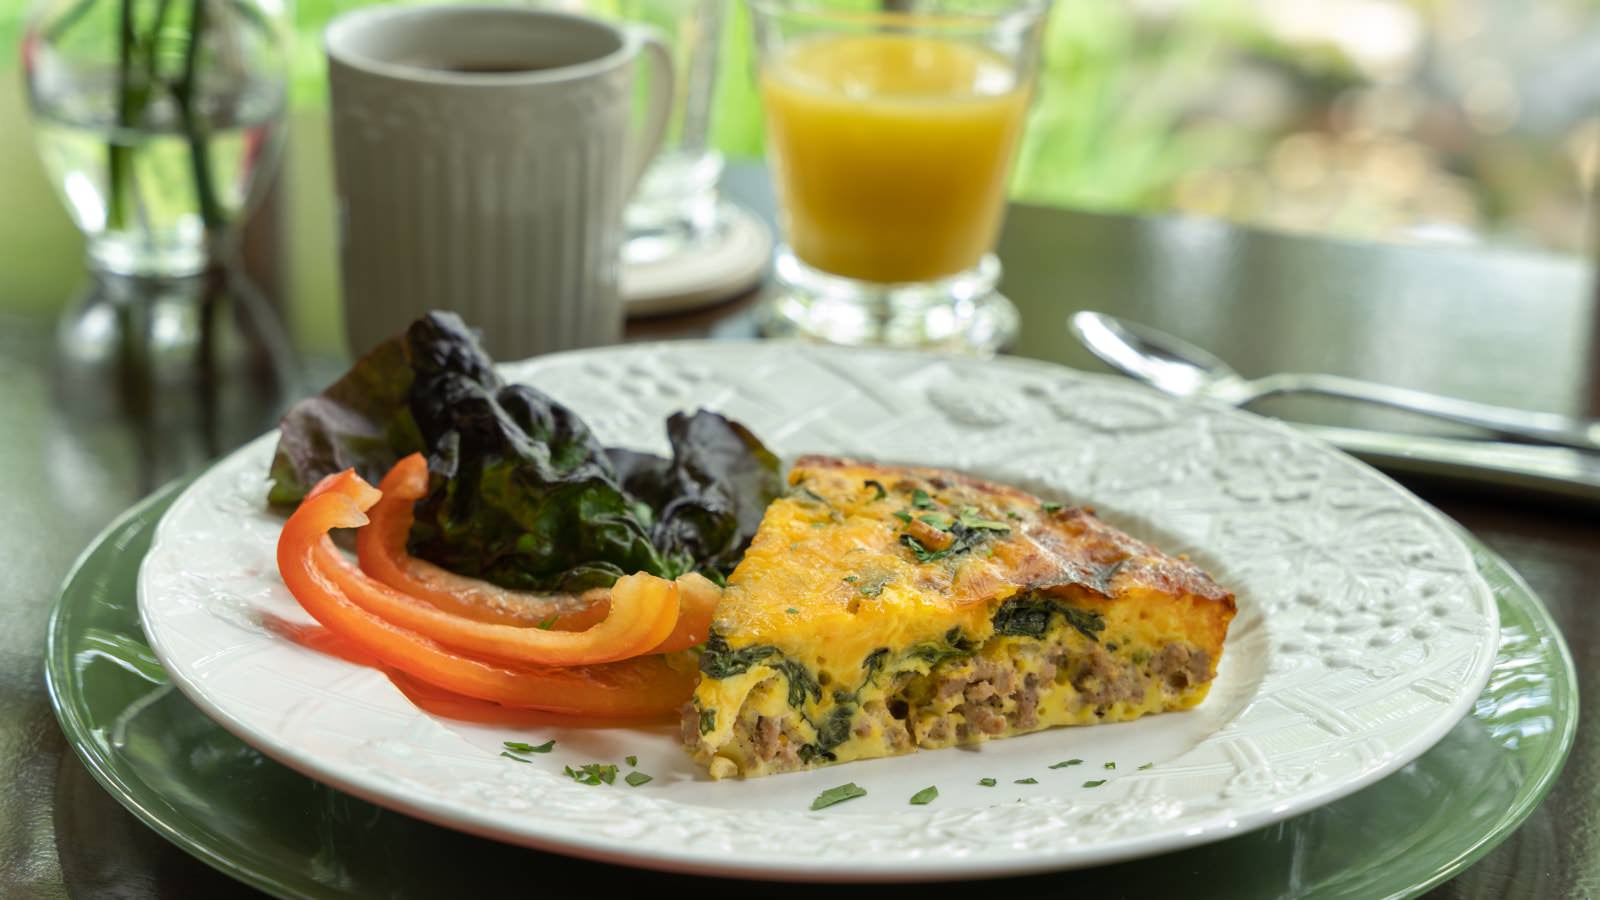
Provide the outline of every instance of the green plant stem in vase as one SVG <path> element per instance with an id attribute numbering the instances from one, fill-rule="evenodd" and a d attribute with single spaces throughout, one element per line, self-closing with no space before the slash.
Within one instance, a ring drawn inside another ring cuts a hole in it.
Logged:
<path id="1" fill-rule="evenodd" d="M 212 181 L 207 130 L 207 125 L 195 110 L 196 85 L 199 74 L 196 64 L 198 56 L 198 43 L 195 37 L 204 26 L 205 18 L 206 0 L 191 0 L 190 38 L 186 45 L 182 75 L 174 87 L 184 132 L 189 145 L 196 195 L 202 220 L 208 229 L 218 228 L 225 224 L 224 215 L 216 199 Z"/>
<path id="2" fill-rule="evenodd" d="M 279 0 L 41 0 L 24 40 L 23 57 L 41 155 L 70 213 L 88 238 L 90 261 L 98 268 L 121 274 L 186 275 L 204 268 L 226 249 L 238 221 L 248 208 L 259 174 L 275 160 L 283 104 L 286 58 Z"/>

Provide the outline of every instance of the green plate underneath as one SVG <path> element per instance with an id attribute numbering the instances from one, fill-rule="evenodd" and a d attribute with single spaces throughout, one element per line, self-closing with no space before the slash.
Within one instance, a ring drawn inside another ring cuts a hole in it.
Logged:
<path id="1" fill-rule="evenodd" d="M 66 736 L 98 781 L 139 818 L 177 845 L 233 877 L 281 896 L 482 896 L 551 892 L 566 885 L 599 896 L 626 890 L 689 889 L 694 879 L 572 860 L 467 836 L 387 811 L 312 781 L 264 757 L 214 724 L 172 687 L 144 640 L 136 609 L 135 578 L 155 525 L 183 485 L 172 485 L 130 510 L 95 541 L 67 579 L 51 623 L 46 663 L 50 694 Z M 1472 713 L 1428 753 L 1380 783 L 1313 812 L 1248 834 L 1159 858 L 1054 876 L 1044 875 L 1007 882 L 1007 892 L 1059 894 L 1064 885 L 1089 896 L 1174 895 L 1195 898 L 1404 896 L 1420 892 L 1458 873 L 1510 834 L 1539 803 L 1559 773 L 1574 738 L 1578 711 L 1573 663 L 1552 619 L 1523 581 L 1481 545 L 1464 535 L 1499 602 L 1502 637 L 1495 668 Z M 800 885 L 761 887 L 767 897 L 811 896 L 817 889 Z M 876 885 L 874 896 L 894 890 Z"/>

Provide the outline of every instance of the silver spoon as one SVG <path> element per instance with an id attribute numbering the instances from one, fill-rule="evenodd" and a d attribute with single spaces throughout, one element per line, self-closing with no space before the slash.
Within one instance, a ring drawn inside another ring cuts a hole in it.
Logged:
<path id="1" fill-rule="evenodd" d="M 1340 376 L 1324 374 L 1280 373 L 1248 380 L 1212 354 L 1152 328 L 1096 312 L 1080 311 L 1071 317 L 1071 327 L 1078 339 L 1094 354 L 1109 365 L 1170 395 L 1209 399 L 1240 407 L 1264 396 L 1289 393 L 1310 393 L 1364 401 L 1485 429 L 1504 436 L 1591 451 L 1600 451 L 1600 422 L 1551 413 L 1526 411 L 1474 402 Z"/>

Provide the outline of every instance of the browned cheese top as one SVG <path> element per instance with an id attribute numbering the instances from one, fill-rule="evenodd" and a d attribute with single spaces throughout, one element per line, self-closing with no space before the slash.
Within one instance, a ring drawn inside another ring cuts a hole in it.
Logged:
<path id="1" fill-rule="evenodd" d="M 904 646 L 960 627 L 974 639 L 986 637 L 994 608 L 1008 596 L 1035 591 L 1097 606 L 1152 593 L 1225 608 L 1224 627 L 1234 608 L 1234 597 L 1194 563 L 1168 555 L 1100 521 L 1089 508 L 1051 505 L 1024 491 L 945 470 L 884 465 L 825 456 L 799 458 L 789 474 L 790 492 L 770 505 L 750 549 L 732 574 L 714 625 L 732 647 L 770 644 L 797 658 L 860 659 L 874 648 Z"/>

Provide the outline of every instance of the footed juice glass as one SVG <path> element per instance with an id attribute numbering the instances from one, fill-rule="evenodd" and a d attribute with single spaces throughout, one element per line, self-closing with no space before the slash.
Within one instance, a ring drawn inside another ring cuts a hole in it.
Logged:
<path id="1" fill-rule="evenodd" d="M 1019 318 L 1012 303 L 996 291 L 1000 270 L 992 250 L 1002 221 L 1008 177 L 1033 91 L 1047 2 L 915 0 L 887 10 L 845 0 L 751 0 L 768 141 L 786 244 L 777 254 L 775 292 L 767 308 L 766 330 L 840 343 L 924 347 L 981 353 L 994 352 L 1014 338 Z"/>

